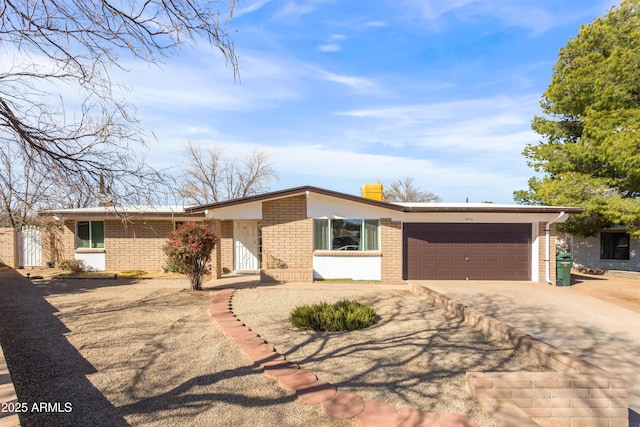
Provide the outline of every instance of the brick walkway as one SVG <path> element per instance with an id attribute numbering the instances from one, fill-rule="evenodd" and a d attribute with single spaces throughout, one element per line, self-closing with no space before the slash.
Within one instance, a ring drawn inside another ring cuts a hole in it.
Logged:
<path id="1" fill-rule="evenodd" d="M 319 405 L 322 412 L 329 417 L 340 420 L 353 418 L 359 425 L 369 427 L 383 426 L 448 427 L 478 427 L 465 416 L 449 413 L 430 414 L 417 409 L 409 408 L 397 409 L 385 403 L 376 401 L 365 401 L 356 394 L 338 389 L 333 385 L 319 379 L 311 372 L 303 369 L 295 362 L 289 361 L 272 346 L 267 343 L 255 332 L 246 327 L 232 312 L 231 302 L 235 289 L 223 289 L 217 293 L 210 306 L 209 313 L 222 329 L 223 333 L 233 339 L 254 364 L 262 367 L 265 375 L 276 380 L 281 388 L 294 392 L 299 400 L 310 405 Z"/>

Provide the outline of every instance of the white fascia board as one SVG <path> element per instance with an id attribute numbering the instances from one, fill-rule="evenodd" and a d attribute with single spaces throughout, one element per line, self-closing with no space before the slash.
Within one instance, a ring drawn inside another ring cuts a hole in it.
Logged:
<path id="1" fill-rule="evenodd" d="M 551 221 L 558 217 L 557 213 L 510 213 L 488 212 L 434 212 L 430 213 L 404 213 L 400 215 L 402 222 L 419 223 L 423 222 L 428 223 L 523 223 L 546 222 Z"/>
<path id="2" fill-rule="evenodd" d="M 333 219 L 370 219 L 391 218 L 396 221 L 400 212 L 364 203 L 359 203 L 354 201 L 336 198 L 321 194 L 310 192 L 307 197 L 307 215 L 309 218 L 322 219 L 328 218 Z"/>
<path id="3" fill-rule="evenodd" d="M 221 220 L 262 220 L 262 205 L 263 201 L 255 201 L 246 203 L 207 210 L 207 215 L 209 218 Z"/>

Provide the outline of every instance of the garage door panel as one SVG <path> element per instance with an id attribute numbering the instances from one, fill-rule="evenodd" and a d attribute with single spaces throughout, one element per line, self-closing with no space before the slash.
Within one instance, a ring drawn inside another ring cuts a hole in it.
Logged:
<path id="1" fill-rule="evenodd" d="M 407 279 L 458 280 L 464 279 L 479 280 L 531 280 L 531 224 L 457 224 L 451 223 L 441 224 L 405 223 L 403 232 L 404 244 L 405 275 Z"/>

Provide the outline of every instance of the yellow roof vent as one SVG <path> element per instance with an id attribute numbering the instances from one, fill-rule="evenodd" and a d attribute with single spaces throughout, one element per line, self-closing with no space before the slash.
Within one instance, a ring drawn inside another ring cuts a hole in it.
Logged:
<path id="1" fill-rule="evenodd" d="M 380 201 L 384 200 L 383 199 L 383 186 L 380 182 L 375 184 L 364 184 L 361 188 L 361 193 L 362 197 Z"/>

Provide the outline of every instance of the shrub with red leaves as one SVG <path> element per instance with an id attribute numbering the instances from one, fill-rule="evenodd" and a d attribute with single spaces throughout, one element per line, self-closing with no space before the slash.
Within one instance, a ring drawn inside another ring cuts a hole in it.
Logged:
<path id="1" fill-rule="evenodd" d="M 174 266 L 179 273 L 186 274 L 190 281 L 191 289 L 196 290 L 202 289 L 202 278 L 207 272 L 208 264 L 211 258 L 211 253 L 217 243 L 218 239 L 214 231 L 209 225 L 205 225 L 192 222 L 187 222 L 178 227 L 177 229 L 169 234 L 167 242 L 163 247 L 163 249 L 168 258 L 168 263 Z"/>

